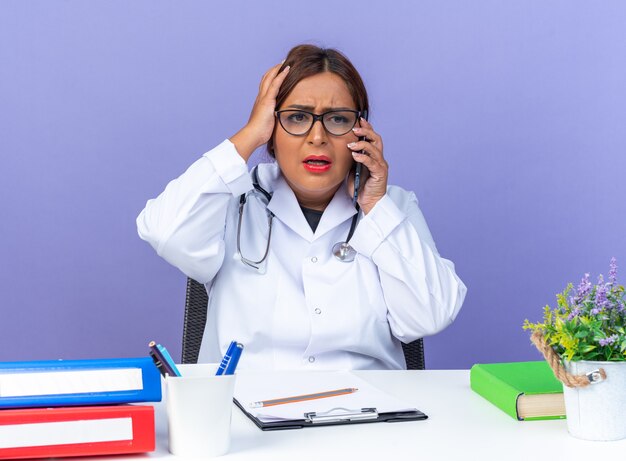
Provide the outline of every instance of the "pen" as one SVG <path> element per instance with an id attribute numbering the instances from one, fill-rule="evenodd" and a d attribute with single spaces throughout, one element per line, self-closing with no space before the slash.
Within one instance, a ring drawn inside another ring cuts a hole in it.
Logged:
<path id="1" fill-rule="evenodd" d="M 167 350 L 162 346 L 154 341 L 151 341 L 149 344 L 150 351 L 149 353 L 158 369 L 164 377 L 167 375 L 180 377 L 181 375 L 176 366 L 173 360 Z"/>
<path id="2" fill-rule="evenodd" d="M 165 347 L 159 344 L 156 345 L 157 348 L 161 353 L 163 357 L 168 364 L 171 368 L 174 373 L 174 375 L 180 377 L 181 375 L 179 371 L 176 366 L 174 361 Z"/>
<path id="3" fill-rule="evenodd" d="M 237 342 L 232 340 L 219 366 L 217 370 L 216 375 L 217 376 L 224 374 L 224 372 L 229 362 L 237 344 Z"/>
<path id="4" fill-rule="evenodd" d="M 156 344 L 153 340 L 149 344 L 149 354 L 153 360 L 154 363 L 160 372 L 163 377 L 164 377 L 171 372 L 171 369 L 167 368 L 167 364 L 160 354 L 156 348 Z"/>
<path id="5" fill-rule="evenodd" d="M 244 346 L 240 343 L 236 343 L 230 359 L 226 368 L 223 375 L 230 375 L 234 374 L 236 368 L 242 352 Z"/>
<path id="6" fill-rule="evenodd" d="M 334 390 L 311 394 L 307 394 L 289 397 L 268 400 L 255 402 L 249 404 L 249 408 L 256 408 L 293 403 L 303 401 L 312 400 L 331 397 L 353 393 L 357 391 L 357 388 L 346 388 Z"/>

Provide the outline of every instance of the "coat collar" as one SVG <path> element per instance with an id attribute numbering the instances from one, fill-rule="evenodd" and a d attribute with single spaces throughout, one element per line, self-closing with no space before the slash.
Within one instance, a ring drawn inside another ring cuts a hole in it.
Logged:
<path id="1" fill-rule="evenodd" d="M 313 233 L 307 221 L 293 192 L 281 174 L 272 175 L 273 183 L 271 188 L 273 193 L 272 198 L 268 205 L 268 209 L 280 220 L 303 238 L 311 242 L 319 238 L 326 233 L 345 221 L 351 218 L 357 211 L 352 205 L 352 201 L 346 192 L 345 183 L 340 187 L 327 207 L 324 212 L 315 233 Z"/>
<path id="2" fill-rule="evenodd" d="M 347 195 L 345 181 L 339 188 L 331 201 L 325 210 L 316 231 L 315 236 L 316 239 L 333 229 L 345 221 L 350 219 L 358 212 L 352 204 L 352 199 Z"/>

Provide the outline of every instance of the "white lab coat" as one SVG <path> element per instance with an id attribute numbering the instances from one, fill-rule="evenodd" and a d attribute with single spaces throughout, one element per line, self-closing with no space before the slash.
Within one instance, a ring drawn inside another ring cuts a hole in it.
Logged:
<path id="1" fill-rule="evenodd" d="M 241 262 L 236 246 L 239 196 L 254 189 L 247 166 L 230 141 L 226 140 L 197 161 L 178 178 L 170 182 L 157 198 L 149 201 L 137 219 L 139 236 L 153 246 L 157 253 L 188 276 L 206 285 L 209 295 L 208 318 L 199 358 L 199 362 L 219 362 L 232 339 L 246 345 L 239 366 L 248 369 L 406 369 L 401 344 L 441 331 L 455 319 L 464 299 L 466 287 L 455 273 L 453 263 L 439 256 L 414 194 L 394 186 L 389 187 L 387 193 L 366 216 L 361 216 L 350 243 L 357 252 L 356 260 L 348 263 L 339 261 L 330 253 L 333 245 L 346 239 L 355 210 L 344 186 L 340 188 L 325 210 L 314 234 L 310 228 L 293 193 L 275 164 L 260 164 L 258 170 L 260 186 L 273 194 L 267 207 L 275 214 L 268 257 L 261 270 L 252 269 Z M 267 242 L 268 224 L 265 201 L 260 194 L 250 194 L 245 207 L 241 236 L 241 249 L 244 257 L 256 261 L 264 254 Z"/>

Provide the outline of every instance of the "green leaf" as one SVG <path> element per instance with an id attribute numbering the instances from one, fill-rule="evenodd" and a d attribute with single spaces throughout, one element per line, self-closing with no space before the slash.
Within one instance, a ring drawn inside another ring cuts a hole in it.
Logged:
<path id="1" fill-rule="evenodd" d="M 583 345 L 585 346 L 581 347 L 581 352 L 583 353 L 587 353 L 596 349 L 598 347 L 595 345 Z"/>

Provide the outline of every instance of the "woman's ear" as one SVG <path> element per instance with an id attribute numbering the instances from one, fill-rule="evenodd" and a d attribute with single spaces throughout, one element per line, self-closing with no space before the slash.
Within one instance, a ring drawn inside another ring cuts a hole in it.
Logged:
<path id="1" fill-rule="evenodd" d="M 277 128 L 275 124 L 272 134 L 272 135 L 267 144 L 267 150 L 270 156 L 275 159 L 276 158 L 275 151 L 275 136 Z"/>

